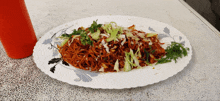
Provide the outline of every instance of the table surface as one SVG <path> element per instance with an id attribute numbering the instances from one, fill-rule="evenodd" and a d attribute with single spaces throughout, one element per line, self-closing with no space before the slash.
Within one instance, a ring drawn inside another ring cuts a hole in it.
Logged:
<path id="1" fill-rule="evenodd" d="M 94 89 L 75 86 L 56 80 L 43 73 L 35 64 L 32 56 L 22 59 L 12 59 L 7 56 L 1 44 L 0 45 L 0 100 L 11 100 L 15 99 L 20 100 L 220 100 L 220 50 L 220 33 L 205 20 L 181 0 L 105 0 L 39 0 L 25 0 L 36 34 L 38 39 L 51 29 L 65 23 L 81 18 L 102 15 L 128 15 L 149 18 L 169 24 L 183 33 L 188 39 L 192 45 L 193 53 L 192 59 L 187 67 L 182 71 L 164 81 L 154 84 L 142 87 L 117 90 Z"/>

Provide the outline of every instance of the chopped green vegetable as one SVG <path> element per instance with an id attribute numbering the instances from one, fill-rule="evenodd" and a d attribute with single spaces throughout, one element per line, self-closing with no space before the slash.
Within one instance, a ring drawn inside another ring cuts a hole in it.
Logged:
<path id="1" fill-rule="evenodd" d="M 119 69 L 119 63 L 118 59 L 117 59 L 114 66 L 114 71 L 115 69 L 118 73 Z"/>
<path id="2" fill-rule="evenodd" d="M 133 37 L 133 34 L 131 32 L 127 32 L 126 35 L 127 39 L 129 37 Z"/>
<path id="3" fill-rule="evenodd" d="M 99 28 L 103 25 L 101 24 L 97 24 L 97 20 L 95 21 L 93 21 L 93 22 L 89 28 L 89 31 L 92 33 L 96 32 L 98 29 Z"/>
<path id="4" fill-rule="evenodd" d="M 99 70 L 100 72 L 104 72 L 104 67 L 102 66 Z"/>
<path id="5" fill-rule="evenodd" d="M 137 41 L 140 40 L 137 36 L 134 36 L 131 32 L 127 32 L 126 35 L 127 38 L 131 37 Z"/>
<path id="6" fill-rule="evenodd" d="M 65 44 L 73 35 L 80 35 L 81 36 L 80 40 L 83 45 L 90 44 L 88 45 L 92 45 L 93 43 L 93 42 L 86 33 L 86 31 L 81 29 L 78 30 L 74 29 L 72 33 L 73 34 L 62 34 L 60 38 L 63 38 L 65 40 L 63 41 L 61 46 Z"/>
<path id="7" fill-rule="evenodd" d="M 64 37 L 70 39 L 72 35 L 80 35 L 81 36 L 80 40 L 83 45 L 88 45 L 86 44 L 93 45 L 93 42 L 87 34 L 88 33 L 84 30 L 81 29 L 77 30 L 75 28 L 71 34 L 62 34 L 61 37 Z M 91 23 L 91 27 L 89 27 L 89 31 L 94 34 L 90 35 L 93 37 L 91 38 L 98 39 L 99 38 L 100 30 L 97 29 L 99 28 L 103 25 L 99 24 L 97 24 L 97 19 L 96 21 L 93 21 L 92 25 Z M 64 44 L 69 40 L 65 39 L 63 43 Z M 94 32 L 99 31 L 96 33 Z"/>
<path id="8" fill-rule="evenodd" d="M 146 37 L 151 37 L 157 35 L 156 33 L 148 33 L 147 32 Z"/>
<path id="9" fill-rule="evenodd" d="M 187 50 L 189 50 L 189 48 L 184 48 L 182 45 L 182 44 L 175 42 L 171 42 L 171 45 L 166 48 L 166 50 L 165 50 L 167 54 L 165 55 L 167 56 L 160 59 L 154 59 L 158 61 L 156 64 L 160 64 L 170 62 L 172 61 L 170 60 L 174 60 L 176 64 L 178 58 L 180 58 L 178 57 L 182 58 L 182 56 L 187 56 L 188 52 L 187 54 Z"/>
<path id="10" fill-rule="evenodd" d="M 131 61 L 131 62 L 133 65 L 138 67 L 139 68 L 140 68 L 139 61 L 137 58 L 137 57 L 134 53 L 132 49 L 130 49 Z M 133 64 L 133 60 L 134 62 L 136 64 Z"/>
<path id="11" fill-rule="evenodd" d="M 128 61 L 129 60 L 125 61 L 124 70 L 125 71 L 127 72 L 131 70 L 131 67 Z"/>
<path id="12" fill-rule="evenodd" d="M 148 59 L 150 55 L 150 53 L 146 51 L 145 47 L 144 50 L 144 54 L 145 52 L 146 58 L 145 60 L 148 64 L 149 62 L 149 60 Z"/>
<path id="13" fill-rule="evenodd" d="M 116 29 L 114 30 L 112 30 L 110 34 L 111 34 L 109 38 L 105 40 L 108 42 L 113 41 L 111 40 L 116 40 L 117 38 L 118 30 Z"/>
<path id="14" fill-rule="evenodd" d="M 62 37 L 66 37 L 71 38 L 72 35 L 79 35 L 84 32 L 86 31 L 84 30 L 80 30 L 82 29 L 77 30 L 75 28 L 71 34 L 66 34 L 66 33 L 61 35 Z"/>
<path id="15" fill-rule="evenodd" d="M 125 52 L 125 64 L 124 69 L 125 71 L 129 71 L 135 66 L 137 66 L 137 68 L 141 68 L 140 64 L 139 66 L 139 61 L 137 57 L 138 53 L 138 51 L 134 54 L 133 50 L 131 48 L 129 53 L 127 52 Z"/>
<path id="16" fill-rule="evenodd" d="M 156 51 L 154 50 L 152 50 L 151 53 L 152 54 Z"/>
<path id="17" fill-rule="evenodd" d="M 100 35 L 100 30 L 98 28 L 97 32 L 92 33 L 91 35 L 93 39 L 98 40 Z"/>
<path id="18" fill-rule="evenodd" d="M 141 54 L 139 46 L 135 54 L 135 56 L 139 57 L 140 58 L 141 58 Z"/>
<path id="19" fill-rule="evenodd" d="M 71 37 L 70 34 L 65 34 L 67 33 L 63 34 L 62 33 L 61 37 L 58 38 L 60 38 L 69 37 L 67 38 Z"/>
<path id="20" fill-rule="evenodd" d="M 88 45 L 93 45 L 93 42 L 88 35 L 84 32 L 79 35 L 81 36 L 80 40 L 83 45 L 90 44 Z"/>
<path id="21" fill-rule="evenodd" d="M 145 63 L 149 66 L 154 66 L 148 62 L 145 61 Z"/>
<path id="22" fill-rule="evenodd" d="M 151 62 L 149 61 L 149 57 L 153 55 L 152 54 L 156 51 L 154 50 L 152 50 L 152 46 L 150 45 L 149 44 L 150 52 L 146 51 L 145 47 L 144 50 L 144 52 L 146 56 L 146 59 L 144 59 L 146 62 L 147 63 Z"/>
<path id="23" fill-rule="evenodd" d="M 67 42 L 68 42 L 69 39 L 64 39 L 66 40 L 62 41 L 61 46 L 62 46 Z"/>
<path id="24" fill-rule="evenodd" d="M 69 35 L 64 34 L 61 36 L 57 38 L 59 38 L 63 40 L 61 43 L 61 47 L 62 46 L 67 42 L 69 42 L 67 41 L 71 38 L 67 36 Z"/>
<path id="25" fill-rule="evenodd" d="M 152 46 L 150 44 L 149 47 L 151 51 Z"/>
<path id="26" fill-rule="evenodd" d="M 111 35 L 110 36 L 108 39 L 105 40 L 108 42 L 112 41 L 113 39 L 114 41 L 121 35 L 117 33 L 122 33 L 123 32 L 123 28 L 119 26 L 116 26 L 118 25 L 114 22 L 110 22 L 112 23 L 107 24 L 101 28 L 105 29 L 103 30 L 106 30 L 107 33 Z M 116 25 L 115 29 L 112 24 L 115 24 Z"/>
<path id="27" fill-rule="evenodd" d="M 69 45 L 73 42 L 74 39 L 80 36 L 81 35 L 72 35 L 71 42 L 70 40 Z"/>
<path id="28" fill-rule="evenodd" d="M 129 53 L 126 52 L 125 55 L 125 60 L 124 71 L 128 72 L 129 71 L 131 70 L 131 66 L 129 62 L 130 62 L 129 56 L 130 57 Z"/>

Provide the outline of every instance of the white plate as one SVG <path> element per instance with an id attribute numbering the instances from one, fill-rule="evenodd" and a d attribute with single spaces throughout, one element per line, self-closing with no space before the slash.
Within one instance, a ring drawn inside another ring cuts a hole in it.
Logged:
<path id="1" fill-rule="evenodd" d="M 40 39 L 36 44 L 33 54 L 34 60 L 38 68 L 51 77 L 61 81 L 69 83 L 69 84 L 92 88 L 113 89 L 120 89 L 137 87 L 144 86 L 158 82 L 166 79 L 176 74 L 185 68 L 191 59 L 192 53 L 192 49 L 189 41 L 181 32 L 169 25 L 161 22 L 146 18 L 137 17 L 131 16 L 119 16 L 121 15 L 113 16 L 109 16 L 98 16 L 80 19 L 64 24 L 53 29 L 48 32 L 42 37 Z M 54 61 L 54 63 L 48 64 L 49 61 L 55 58 L 61 58 L 56 48 L 56 44 L 60 44 L 60 42 L 55 38 L 69 30 L 75 29 L 82 26 L 86 28 L 90 26 L 93 21 L 97 20 L 98 18 L 98 23 L 102 24 L 113 21 L 119 25 L 124 27 L 128 27 L 134 24 L 138 30 L 142 30 L 146 32 L 157 32 L 161 41 L 170 43 L 171 41 L 175 41 L 183 44 L 190 49 L 187 56 L 180 59 L 179 58 L 177 63 L 173 62 L 157 65 L 153 67 L 151 66 L 144 67 L 141 69 L 136 69 L 129 72 L 107 73 L 96 73 L 75 68 L 75 67 L 65 65 L 60 61 Z M 50 69 L 53 68 L 53 70 Z"/>

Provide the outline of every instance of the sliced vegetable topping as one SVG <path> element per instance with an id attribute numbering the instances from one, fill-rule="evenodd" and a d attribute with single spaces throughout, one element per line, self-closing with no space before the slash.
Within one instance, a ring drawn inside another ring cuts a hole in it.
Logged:
<path id="1" fill-rule="evenodd" d="M 107 24 L 102 27 L 109 35 L 110 33 L 110 37 L 107 39 L 105 40 L 108 42 L 112 41 L 112 40 L 116 41 L 118 37 L 119 37 L 122 32 L 123 34 L 123 28 L 119 26 L 116 26 L 118 25 L 114 22 L 110 22 L 112 23 Z M 114 25 L 115 23 L 115 27 Z"/>
<path id="2" fill-rule="evenodd" d="M 102 25 L 103 24 L 97 24 L 97 20 L 95 21 L 93 21 L 93 22 L 89 28 L 89 31 L 92 33 L 96 32 Z"/>
<path id="3" fill-rule="evenodd" d="M 98 40 L 100 37 L 100 30 L 98 29 L 97 31 L 91 34 L 92 38 L 96 40 Z"/>
<path id="4" fill-rule="evenodd" d="M 80 34 L 81 37 L 80 40 L 83 45 L 90 44 L 88 45 L 93 45 L 93 42 L 90 38 L 86 33 L 85 31 Z"/>
<path id="5" fill-rule="evenodd" d="M 115 69 L 118 73 L 120 71 L 119 68 L 119 63 L 118 59 L 117 59 L 114 66 L 114 71 Z"/>
<path id="6" fill-rule="evenodd" d="M 127 72 L 131 70 L 131 63 L 130 65 L 131 61 L 130 63 L 130 57 L 129 53 L 126 52 L 125 55 L 125 60 L 124 71 L 126 71 Z"/>

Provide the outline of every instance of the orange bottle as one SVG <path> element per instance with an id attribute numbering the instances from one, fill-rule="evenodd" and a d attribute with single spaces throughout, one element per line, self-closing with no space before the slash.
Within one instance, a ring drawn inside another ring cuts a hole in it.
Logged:
<path id="1" fill-rule="evenodd" d="M 33 51 L 33 49 L 37 41 L 37 39 L 31 22 L 24 0 L 12 0 L 14 1 L 8 0 L 1 0 L 0 3 L 0 40 L 8 56 L 15 59 L 24 58 L 29 56 L 32 55 Z"/>

